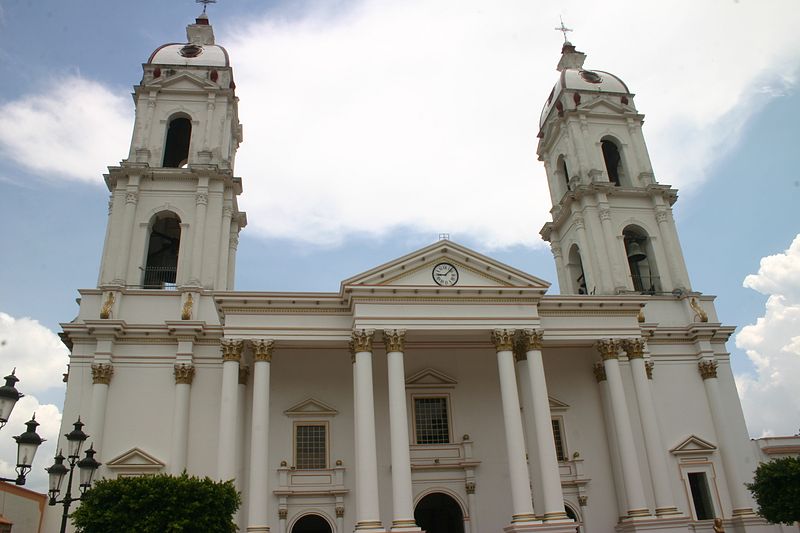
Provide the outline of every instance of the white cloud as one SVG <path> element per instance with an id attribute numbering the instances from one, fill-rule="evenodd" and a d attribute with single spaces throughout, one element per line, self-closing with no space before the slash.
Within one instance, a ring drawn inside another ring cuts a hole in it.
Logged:
<path id="1" fill-rule="evenodd" d="M 758 318 L 756 323 L 744 327 L 736 337 L 736 346 L 745 350 L 756 369 L 755 375 L 743 374 L 735 377 L 750 431 L 754 436 L 796 434 L 800 427 L 800 396 L 797 392 L 800 381 L 800 234 L 785 252 L 762 258 L 758 273 L 746 276 L 743 285 L 768 295 L 764 316 Z"/>
<path id="2" fill-rule="evenodd" d="M 44 469 L 51 465 L 56 452 L 62 415 L 57 406 L 50 404 L 40 404 L 37 398 L 32 395 L 26 395 L 16 405 L 8 423 L 2 430 L 2 438 L 0 438 L 0 476 L 8 478 L 16 478 L 15 472 L 17 448 L 16 442 L 10 437 L 19 435 L 26 430 L 25 424 L 35 412 L 36 421 L 40 424 L 36 431 L 45 441 L 39 448 L 33 462 L 31 472 L 27 475 L 26 488 L 41 492 L 46 492 L 48 487 L 47 475 Z"/>
<path id="3" fill-rule="evenodd" d="M 112 90 L 100 83 L 72 75 L 50 80 L 47 89 L 0 105 L 0 154 L 46 179 L 66 178 L 89 182 L 100 182 L 107 166 L 114 165 L 128 153 L 133 116 L 129 98 Z"/>
<path id="4" fill-rule="evenodd" d="M 16 387 L 25 394 L 42 394 L 55 387 L 63 388 L 62 375 L 66 370 L 68 359 L 68 351 L 56 334 L 31 318 L 15 318 L 0 311 L 0 361 L 3 366 L 0 371 L 4 375 L 10 373 L 13 367 L 17 369 L 16 375 L 20 380 Z"/>
<path id="5" fill-rule="evenodd" d="M 539 227 L 547 219 L 550 202 L 542 167 L 535 154 L 539 111 L 556 77 L 560 35 L 553 31 L 560 13 L 576 31 L 569 38 L 589 55 L 586 67 L 617 72 L 637 95 L 637 107 L 647 115 L 646 135 L 658 180 L 691 190 L 704 180 L 706 171 L 734 144 L 747 120 L 771 99 L 795 85 L 800 52 L 800 12 L 792 0 L 775 0 L 767 11 L 757 2 L 679 0 L 659 3 L 616 0 L 591 4 L 574 0 L 484 2 L 477 0 L 365 0 L 349 3 L 319 0 L 301 14 L 292 3 L 289 14 L 275 13 L 217 25 L 218 41 L 229 49 L 236 75 L 246 139 L 237 158 L 237 173 L 245 179 L 243 202 L 255 233 L 320 245 L 335 244 L 354 234 L 383 235 L 399 227 L 426 233 L 450 232 L 455 240 L 476 240 L 485 246 L 537 245 Z M 57 83 L 49 92 L 4 104 L 0 120 L 0 147 L 21 164 L 43 173 L 64 173 L 73 178 L 99 181 L 100 171 L 127 145 L 131 123 L 129 104 L 98 83 L 74 77 Z M 6 131 L 8 123 L 21 124 L 22 134 Z"/>

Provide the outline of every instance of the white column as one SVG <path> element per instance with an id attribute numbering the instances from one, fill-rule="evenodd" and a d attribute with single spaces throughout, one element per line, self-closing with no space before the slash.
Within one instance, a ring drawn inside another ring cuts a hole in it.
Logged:
<path id="1" fill-rule="evenodd" d="M 355 356 L 355 378 L 354 391 L 356 399 L 355 411 L 356 427 L 356 473 L 358 490 L 356 496 L 356 530 L 383 531 L 380 515 L 379 504 L 377 459 L 375 426 L 372 358 L 372 343 L 374 331 L 360 329 L 352 332 L 351 350 Z"/>
<path id="2" fill-rule="evenodd" d="M 623 290 L 627 289 L 627 261 L 624 269 L 620 262 L 621 257 L 618 253 L 620 250 L 614 235 L 614 231 L 611 220 L 611 212 L 607 203 L 604 202 L 599 210 L 599 216 L 601 223 L 604 241 L 610 263 L 613 285 L 616 290 Z"/>
<path id="3" fill-rule="evenodd" d="M 121 241 L 117 250 L 117 258 L 113 283 L 122 286 L 128 285 L 127 274 L 130 257 L 130 252 L 135 215 L 138 198 L 139 181 L 140 177 L 136 175 L 129 176 L 125 194 L 125 206 L 123 216 L 123 223 L 121 229 Z"/>
<path id="4" fill-rule="evenodd" d="M 249 466 L 250 478 L 248 496 L 248 532 L 268 532 L 269 504 L 270 500 L 268 490 L 268 454 L 270 381 L 271 361 L 274 344 L 272 340 L 257 340 L 252 342 L 254 355 L 252 403 L 251 441 Z"/>
<path id="5" fill-rule="evenodd" d="M 631 518 L 635 517 L 650 516 L 645 497 L 635 444 L 618 360 L 619 341 L 612 339 L 598 341 L 597 348 L 603 358 L 615 428 L 619 450 L 626 497 L 628 506 L 627 517 Z"/>
<path id="6" fill-rule="evenodd" d="M 589 242 L 586 233 L 584 217 L 580 214 L 576 214 L 574 218 L 581 260 L 587 292 L 591 295 L 599 286 L 602 291 L 602 280 L 597 263 L 598 259 L 589 246 Z"/>
<path id="7" fill-rule="evenodd" d="M 670 486 L 668 468 L 665 455 L 666 451 L 663 445 L 646 366 L 643 358 L 645 347 L 644 339 L 629 339 L 624 341 L 623 345 L 629 360 L 639 409 L 650 473 L 653 485 L 656 507 L 655 511 L 657 516 L 679 515 L 680 513 L 675 505 Z"/>
<path id="8" fill-rule="evenodd" d="M 103 362 L 104 363 L 93 363 L 91 366 L 93 384 L 92 389 L 92 395 L 91 412 L 89 422 L 90 426 L 87 429 L 92 438 L 93 446 L 97 452 L 98 460 L 103 452 L 102 444 L 103 443 L 106 408 L 108 395 L 108 391 L 114 370 L 112 364 Z"/>
<path id="9" fill-rule="evenodd" d="M 189 424 L 189 418 L 191 386 L 195 372 L 195 365 L 184 363 L 175 363 L 174 368 L 175 387 L 174 402 L 174 414 L 172 428 L 172 437 L 170 455 L 169 473 L 173 475 L 180 475 L 187 467 L 187 459 Z"/>
<path id="10" fill-rule="evenodd" d="M 198 185 L 196 195 L 196 203 L 191 260 L 191 264 L 189 284 L 198 287 L 202 286 L 201 275 L 202 277 L 202 266 L 204 258 L 203 251 L 203 246 L 205 238 L 205 231 L 208 197 L 208 177 L 201 177 L 198 181 Z"/>
<path id="11" fill-rule="evenodd" d="M 405 330 L 390 329 L 383 331 L 383 338 L 387 353 L 390 422 L 392 494 L 393 512 L 392 531 L 421 531 L 414 519 L 408 424 L 405 389 L 404 348 Z"/>
<path id="12" fill-rule="evenodd" d="M 509 477 L 511 486 L 512 526 L 537 523 L 533 510 L 529 476 L 525 452 L 525 445 L 515 371 L 513 354 L 514 330 L 506 329 L 498 329 L 492 331 L 492 337 L 496 348 L 506 440 L 509 469 Z"/>
<path id="13" fill-rule="evenodd" d="M 594 376 L 598 384 L 603 412 L 611 462 L 612 475 L 614 482 L 615 493 L 616 492 L 619 517 L 624 517 L 626 513 L 627 505 L 622 477 L 622 469 L 613 414 L 605 369 L 602 362 L 596 362 L 593 367 Z"/>
<path id="14" fill-rule="evenodd" d="M 238 248 L 239 236 L 239 222 L 237 221 L 232 224 L 230 229 L 228 257 L 227 278 L 227 290 L 234 290 L 235 284 L 236 253 Z"/>
<path id="15" fill-rule="evenodd" d="M 250 368 L 246 365 L 240 364 L 238 373 L 237 400 L 237 418 L 236 433 L 237 437 L 236 464 L 235 469 L 236 475 L 235 486 L 241 493 L 244 489 L 241 484 L 245 481 L 244 469 L 245 437 L 246 402 L 247 392 L 247 385 L 249 380 Z"/>
<path id="16" fill-rule="evenodd" d="M 225 481 L 234 479 L 236 475 L 236 455 L 239 450 L 237 442 L 238 388 L 239 365 L 242 353 L 244 341 L 237 339 L 222 339 L 221 344 L 223 361 L 222 382 L 220 402 L 220 414 L 218 428 L 219 436 L 218 457 L 217 461 L 218 467 L 218 479 Z"/>
<path id="17" fill-rule="evenodd" d="M 527 360 L 527 368 L 531 385 L 532 401 L 532 412 L 529 420 L 532 422 L 537 443 L 537 460 L 542 481 L 542 508 L 544 521 L 569 520 L 564 510 L 563 495 L 553 434 L 552 423 L 541 349 L 543 334 L 539 330 L 525 329 L 520 337 Z"/>
<path id="18" fill-rule="evenodd" d="M 231 199 L 232 193 L 229 189 L 225 191 L 225 198 L 223 202 L 223 215 L 220 233 L 219 254 L 219 260 L 216 285 L 215 289 L 222 290 L 228 290 L 227 281 L 228 283 L 228 274 L 227 276 L 230 249 L 231 223 L 233 212 L 232 201 Z"/>
<path id="19" fill-rule="evenodd" d="M 740 437 L 734 432 L 732 424 L 726 424 L 724 419 L 726 411 L 721 395 L 717 375 L 717 362 L 712 359 L 704 359 L 697 364 L 703 381 L 711 412 L 712 420 L 719 444 L 719 450 L 722 461 L 731 501 L 733 508 L 732 512 L 733 516 L 748 516 L 754 514 L 751 504 L 745 492 L 744 482 L 739 475 L 739 468 L 736 455 L 731 453 L 732 443 Z"/>
<path id="20" fill-rule="evenodd" d="M 517 373 L 519 377 L 520 397 L 522 405 L 523 423 L 525 431 L 525 438 L 529 472 L 533 496 L 534 512 L 538 519 L 543 518 L 544 512 L 542 495 L 544 490 L 540 473 L 540 466 L 537 459 L 539 455 L 535 429 L 532 419 L 533 405 L 533 396 L 527 358 L 524 348 L 521 343 L 517 343 L 514 352 Z"/>

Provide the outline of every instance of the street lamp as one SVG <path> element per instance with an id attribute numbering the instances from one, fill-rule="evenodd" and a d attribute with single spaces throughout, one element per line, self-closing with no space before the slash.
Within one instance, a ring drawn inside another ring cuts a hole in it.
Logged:
<path id="1" fill-rule="evenodd" d="M 15 388 L 15 384 L 20 380 L 15 375 L 15 368 L 11 374 L 5 377 L 6 382 L 4 386 L 0 387 L 0 428 L 5 426 L 16 403 L 23 395 Z"/>
<path id="2" fill-rule="evenodd" d="M 35 420 L 35 413 L 26 424 L 27 430 L 20 435 L 13 437 L 17 443 L 18 447 L 16 472 L 18 474 L 16 478 L 8 478 L 0 477 L 1 482 L 13 482 L 17 485 L 24 485 L 26 481 L 26 475 L 31 470 L 32 462 L 39 447 L 44 440 L 36 432 L 36 428 L 40 425 Z M 0 388 L 0 428 L 5 426 L 16 403 L 23 396 L 14 386 L 19 380 L 15 375 L 15 368 L 11 374 L 5 377 L 6 384 Z"/>
<path id="3" fill-rule="evenodd" d="M 46 469 L 49 476 L 49 505 L 54 506 L 59 503 L 63 504 L 64 510 L 62 516 L 60 532 L 65 533 L 71 503 L 77 501 L 81 501 L 90 488 L 94 474 L 101 464 L 93 458 L 96 452 L 92 445 L 85 453 L 85 457 L 79 460 L 81 449 L 84 443 L 89 437 L 82 429 L 84 425 L 79 417 L 72 431 L 65 435 L 67 441 L 68 458 L 64 457 L 61 450 L 54 459 L 54 464 Z M 72 487 L 74 470 L 77 465 L 79 472 L 79 482 L 80 496 L 72 497 Z M 57 499 L 64 478 L 68 475 L 66 491 L 61 501 Z M 64 464 L 65 458 L 69 463 L 69 468 Z"/>

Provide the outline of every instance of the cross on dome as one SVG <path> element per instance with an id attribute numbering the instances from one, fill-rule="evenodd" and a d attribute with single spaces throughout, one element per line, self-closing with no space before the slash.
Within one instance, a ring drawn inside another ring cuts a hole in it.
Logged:
<path id="1" fill-rule="evenodd" d="M 205 14 L 207 9 L 207 5 L 215 3 L 218 1 L 216 0 L 195 0 L 196 3 L 203 4 L 203 14 Z"/>
<path id="2" fill-rule="evenodd" d="M 568 42 L 567 35 L 568 32 L 572 32 L 573 30 L 566 27 L 563 21 L 563 19 L 560 15 L 560 27 L 555 28 L 556 31 L 559 31 L 563 33 L 564 38 L 564 42 L 566 43 Z M 202 0 L 196 0 L 199 2 Z"/>

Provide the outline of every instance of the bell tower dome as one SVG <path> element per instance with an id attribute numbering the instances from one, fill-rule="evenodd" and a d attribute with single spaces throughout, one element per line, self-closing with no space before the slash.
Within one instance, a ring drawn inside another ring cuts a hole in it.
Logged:
<path id="1" fill-rule="evenodd" d="M 187 27 L 187 42 L 165 44 L 156 49 L 143 66 L 143 79 L 134 87 L 135 121 L 129 155 L 118 167 L 110 167 L 105 179 L 111 193 L 108 226 L 98 286 L 109 288 L 171 289 L 180 287 L 224 290 L 233 288 L 236 245 L 239 231 L 246 223 L 246 214 L 238 210 L 237 197 L 242 191 L 241 179 L 233 175 L 236 150 L 242 141 L 242 127 L 238 119 L 238 101 L 227 51 L 215 43 L 213 30 L 205 13 Z"/>
<path id="2" fill-rule="evenodd" d="M 603 295 L 633 293 L 655 294 L 690 290 L 688 275 L 677 235 L 671 207 L 677 199 L 677 190 L 656 182 L 642 131 L 643 115 L 635 108 L 634 95 L 620 78 L 608 72 L 583 68 L 587 56 L 565 41 L 557 68 L 560 75 L 542 110 L 537 153 L 545 165 L 552 205 L 552 221 L 545 224 L 540 233 L 550 243 L 555 258 L 561 292 L 565 294 L 596 294 Z"/>

